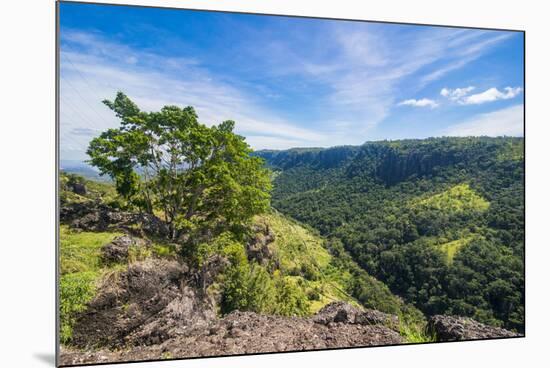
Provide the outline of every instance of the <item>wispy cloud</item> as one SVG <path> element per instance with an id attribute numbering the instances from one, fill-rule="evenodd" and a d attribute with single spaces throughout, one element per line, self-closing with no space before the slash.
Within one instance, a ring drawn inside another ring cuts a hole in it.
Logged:
<path id="1" fill-rule="evenodd" d="M 237 132 L 246 136 L 254 148 L 265 148 L 264 143 L 269 143 L 272 148 L 287 148 L 298 145 L 307 146 L 327 139 L 321 133 L 303 128 L 287 121 L 259 105 L 254 97 L 223 82 L 203 68 L 197 62 L 184 59 L 170 58 L 132 49 L 124 45 L 108 41 L 99 35 L 64 30 L 63 35 L 64 44 L 62 48 L 61 69 L 61 149 L 73 153 L 77 151 L 84 152 L 90 137 L 105 129 L 119 125 L 117 119 L 100 101 L 106 98 L 112 99 L 118 90 L 124 91 L 143 109 L 149 111 L 156 110 L 165 105 L 194 106 L 199 114 L 199 119 L 208 125 L 216 124 L 224 120 L 231 119 L 237 121 Z"/>
<path id="2" fill-rule="evenodd" d="M 408 28 L 389 33 L 387 28 L 367 23 L 338 23 L 332 24 L 329 31 L 308 34 L 308 38 L 299 46 L 286 42 L 282 37 L 289 37 L 286 33 L 280 38 L 255 47 L 254 55 L 269 56 L 269 73 L 277 78 L 284 76 L 295 76 L 297 85 L 304 79 L 313 80 L 319 95 L 318 102 L 322 107 L 321 119 L 316 119 L 319 130 L 329 130 L 335 127 L 334 121 L 347 122 L 339 125 L 343 129 L 331 131 L 330 136 L 334 139 L 343 138 L 337 143 L 355 143 L 349 134 L 362 140 L 368 139 L 370 131 L 375 128 L 391 114 L 399 99 L 403 98 L 402 85 L 421 87 L 477 59 L 490 51 L 493 46 L 505 40 L 510 36 L 487 31 L 431 28 L 419 29 Z M 425 101 L 421 99 L 413 106 L 437 107 L 437 101 Z M 436 73 L 428 77 L 427 72 L 435 69 Z"/>
<path id="3" fill-rule="evenodd" d="M 468 32 L 461 34 L 457 37 L 449 42 L 445 48 L 444 53 L 442 58 L 443 62 L 442 66 L 430 71 L 420 79 L 420 84 L 423 86 L 439 79 L 451 72 L 457 70 L 478 59 L 494 46 L 511 37 L 512 33 L 504 34 L 495 34 L 494 32 L 488 31 L 487 33 L 481 32 Z"/>
<path id="4" fill-rule="evenodd" d="M 492 112 L 477 115 L 466 121 L 449 127 L 443 133 L 443 135 L 450 136 L 523 136 L 523 123 L 524 119 L 523 110 L 523 103 Z"/>
<path id="5" fill-rule="evenodd" d="M 400 106 L 404 105 L 416 107 L 425 107 L 436 108 L 439 104 L 433 100 L 425 98 L 424 98 L 416 100 L 417 99 L 411 99 L 405 100 L 399 103 Z"/>

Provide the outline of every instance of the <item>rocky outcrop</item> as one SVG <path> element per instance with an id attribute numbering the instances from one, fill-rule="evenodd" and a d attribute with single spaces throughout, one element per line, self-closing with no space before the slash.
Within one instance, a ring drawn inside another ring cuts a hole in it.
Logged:
<path id="1" fill-rule="evenodd" d="M 396 330 L 399 326 L 399 320 L 397 316 L 388 314 L 375 310 L 369 309 L 365 310 L 361 310 L 341 301 L 339 302 L 334 302 L 322 308 L 313 318 L 316 323 L 328 325 L 330 323 L 346 323 L 366 325 L 382 325 Z"/>
<path id="2" fill-rule="evenodd" d="M 254 260 L 261 264 L 265 265 L 269 260 L 273 258 L 273 254 L 268 245 L 275 240 L 275 235 L 267 223 L 260 223 L 252 226 L 253 234 L 250 239 L 247 243 L 246 248 L 248 257 L 250 260 Z"/>
<path id="3" fill-rule="evenodd" d="M 520 336 L 519 334 L 501 328 L 485 325 L 469 318 L 457 316 L 436 315 L 429 318 L 428 323 L 428 330 L 435 334 L 438 341 L 455 341 L 493 338 L 512 337 Z"/>
<path id="4" fill-rule="evenodd" d="M 214 318 L 215 314 L 213 304 L 202 295 L 198 295 L 194 285 L 186 285 L 185 280 L 194 279 L 189 274 L 189 268 L 183 263 L 172 260 L 149 259 L 143 262 L 131 264 L 126 272 L 115 274 L 105 280 L 99 288 L 97 296 L 90 302 L 86 311 L 79 316 L 73 330 L 72 344 L 81 348 L 100 346 L 116 347 L 139 344 L 156 344 L 177 335 L 179 330 L 191 326 L 202 326 L 204 322 Z"/>
<path id="5" fill-rule="evenodd" d="M 145 213 L 136 213 L 123 211 L 113 208 L 101 203 L 88 202 L 82 203 L 72 203 L 63 205 L 60 210 L 60 219 L 62 223 L 66 223 L 73 228 L 88 231 L 105 231 L 111 229 L 125 229 L 129 231 L 133 231 L 137 225 L 145 234 L 155 236 L 166 237 L 169 233 L 169 229 L 165 222 L 153 215 Z"/>
<path id="6" fill-rule="evenodd" d="M 75 364 L 170 358 L 178 358 L 270 352 L 297 351 L 333 348 L 399 344 L 405 342 L 399 333 L 381 324 L 365 324 L 355 317 L 361 315 L 361 311 L 345 303 L 335 303 L 326 307 L 312 318 L 288 317 L 261 315 L 256 313 L 235 311 L 220 319 L 201 320 L 200 324 L 186 323 L 186 319 L 193 315 L 190 310 L 184 309 L 176 311 L 171 307 L 165 309 L 168 322 L 163 319 L 154 320 L 128 337 L 129 347 L 117 351 L 103 350 L 93 352 L 62 350 L 61 364 Z M 169 338 L 155 337 L 159 332 L 163 333 Z M 342 319 L 338 316 L 348 316 Z M 177 320 L 179 324 L 173 322 Z"/>
<path id="7" fill-rule="evenodd" d="M 121 262 L 125 262 L 128 260 L 128 256 L 130 247 L 146 247 L 149 245 L 147 241 L 141 238 L 134 237 L 127 235 L 123 235 L 116 238 L 110 243 L 103 246 L 101 250 L 102 254 L 102 260 L 106 263 Z"/>

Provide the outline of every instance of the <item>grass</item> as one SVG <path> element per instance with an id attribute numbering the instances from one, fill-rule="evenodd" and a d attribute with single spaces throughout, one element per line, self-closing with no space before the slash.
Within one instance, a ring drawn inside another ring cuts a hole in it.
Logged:
<path id="1" fill-rule="evenodd" d="M 61 273 L 62 275 L 79 272 L 97 272 L 101 267 L 101 247 L 110 242 L 118 236 L 122 235 L 122 233 L 112 232 L 77 232 L 71 231 L 67 225 L 61 225 L 60 230 L 60 253 Z"/>
<path id="2" fill-rule="evenodd" d="M 452 187 L 444 192 L 430 196 L 417 202 L 416 205 L 424 206 L 428 208 L 446 211 L 449 213 L 462 213 L 467 211 L 482 212 L 486 211 L 489 207 L 490 203 L 482 197 L 477 194 L 466 182 Z"/>
<path id="3" fill-rule="evenodd" d="M 413 324 L 408 324 L 404 322 L 400 322 L 399 331 L 400 335 L 404 338 L 407 343 L 417 343 L 436 342 L 436 336 L 426 331 L 425 325 Z"/>
<path id="4" fill-rule="evenodd" d="M 69 343 L 72 337 L 72 328 L 74 324 L 77 313 L 84 311 L 88 302 L 92 300 L 95 294 L 96 286 L 96 281 L 99 273 L 91 271 L 86 272 L 80 272 L 63 275 L 60 282 L 60 317 L 61 321 L 60 338 L 62 343 Z"/>
<path id="5" fill-rule="evenodd" d="M 101 261 L 101 248 L 123 234 L 119 232 L 79 232 L 71 230 L 67 225 L 60 225 L 60 270 L 61 274 L 60 287 L 61 342 L 65 344 L 70 343 L 72 336 L 72 328 L 79 313 L 85 310 L 87 303 L 93 299 L 99 285 L 103 282 L 109 282 L 122 271 L 127 269 L 128 263 L 142 261 L 154 255 L 158 257 L 175 257 L 176 251 L 174 244 L 164 244 L 160 242 L 153 243 L 151 247 L 135 246 L 130 246 L 128 250 L 128 262 L 120 264 L 114 263 L 107 265 Z"/>
<path id="6" fill-rule="evenodd" d="M 71 180 L 80 182 L 84 184 L 86 188 L 86 194 L 82 195 L 76 194 L 69 190 L 62 190 L 61 195 L 64 200 L 70 203 L 77 202 L 79 203 L 98 200 L 106 203 L 116 201 L 118 197 L 114 186 L 112 183 L 100 182 L 86 179 L 78 175 L 61 172 L 60 177 L 60 184 L 62 188 L 65 188 Z"/>
<path id="7" fill-rule="evenodd" d="M 276 212 L 255 217 L 257 223 L 267 224 L 275 235 L 275 239 L 269 246 L 278 261 L 281 272 L 294 281 L 309 297 L 309 313 L 314 314 L 326 305 L 334 301 L 345 301 L 357 307 L 361 308 L 360 304 L 352 297 L 345 292 L 346 280 L 352 277 L 349 272 L 332 266 L 332 256 L 324 246 L 324 240 L 296 222 Z"/>
<path id="8" fill-rule="evenodd" d="M 439 249 L 446 255 L 446 261 L 448 265 L 452 264 L 454 257 L 458 251 L 469 244 L 473 240 L 477 237 L 472 234 L 465 237 L 452 241 L 444 243 L 439 245 Z"/>
<path id="9" fill-rule="evenodd" d="M 62 343 L 69 343 L 72 336 L 72 328 L 78 313 L 84 311 L 88 302 L 92 300 L 95 295 L 98 282 L 107 270 L 101 263 L 101 247 L 122 234 L 114 232 L 73 232 L 65 225 L 61 225 L 60 230 L 60 264 L 61 268 L 60 291 L 60 314 L 61 324 L 60 335 Z M 117 265 L 112 265 L 111 269 L 117 269 Z"/>
<path id="10" fill-rule="evenodd" d="M 286 273 L 293 274 L 298 274 L 312 272 L 316 270 L 307 270 L 310 266 L 315 269 L 319 269 L 327 267 L 331 260 L 331 256 L 323 246 L 323 240 L 295 222 L 277 213 L 272 213 L 264 215 L 257 216 L 256 221 L 260 223 L 267 223 L 270 228 L 275 234 L 275 241 L 270 244 L 270 249 L 274 252 L 280 263 L 281 270 Z"/>

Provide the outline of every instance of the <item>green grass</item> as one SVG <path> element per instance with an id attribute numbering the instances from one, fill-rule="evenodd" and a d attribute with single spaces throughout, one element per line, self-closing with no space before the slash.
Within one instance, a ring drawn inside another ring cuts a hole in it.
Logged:
<path id="1" fill-rule="evenodd" d="M 485 211 L 489 208 L 490 204 L 487 200 L 480 196 L 467 184 L 463 183 L 452 187 L 444 192 L 430 196 L 430 197 L 417 201 L 414 205 L 424 206 L 428 208 L 446 211 L 449 213 L 462 213 L 468 211 L 481 212 Z"/>
<path id="2" fill-rule="evenodd" d="M 173 244 L 154 243 L 152 246 L 152 251 L 154 255 L 160 258 L 173 258 L 177 256 L 177 253 L 176 246 Z"/>
<path id="3" fill-rule="evenodd" d="M 436 338 L 435 335 L 430 333 L 426 331 L 425 325 L 412 324 L 408 324 L 403 322 L 401 322 L 399 326 L 399 331 L 400 335 L 404 338 L 407 343 L 417 343 L 436 342 Z"/>
<path id="4" fill-rule="evenodd" d="M 448 265 L 451 265 L 455 256 L 458 251 L 469 244 L 473 240 L 477 237 L 472 234 L 465 237 L 452 241 L 441 244 L 437 247 L 446 255 L 446 261 Z"/>
<path id="5" fill-rule="evenodd" d="M 323 239 L 315 235 L 297 223 L 275 212 L 255 217 L 257 222 L 267 224 L 275 235 L 275 241 L 269 245 L 270 249 L 274 252 L 280 263 L 281 270 L 285 273 L 294 274 L 313 272 L 317 269 L 326 268 L 330 262 L 331 257 L 327 250 L 323 247 Z M 310 266 L 314 269 L 308 270 Z"/>
<path id="6" fill-rule="evenodd" d="M 120 264 L 114 263 L 104 264 L 101 259 L 101 248 L 123 234 L 119 232 L 97 232 L 73 231 L 66 225 L 60 225 L 60 270 L 61 274 L 60 289 L 61 341 L 65 344 L 70 343 L 72 335 L 72 330 L 77 314 L 85 310 L 87 303 L 91 301 L 95 295 L 98 285 L 121 271 L 127 269 L 128 263 L 142 261 L 152 256 L 164 258 L 176 256 L 175 245 L 158 242 L 153 243 L 151 247 L 135 246 L 130 246 L 128 250 L 128 262 Z"/>
<path id="7" fill-rule="evenodd" d="M 275 239 L 269 246 L 279 263 L 280 271 L 302 289 L 305 294 L 309 296 L 309 314 L 314 314 L 327 304 L 336 301 L 345 301 L 360 308 L 360 304 L 352 297 L 346 293 L 345 288 L 346 280 L 352 277 L 349 272 L 333 266 L 331 262 L 332 256 L 324 246 L 324 240 L 293 220 L 273 211 L 273 212 L 256 217 L 254 222 L 268 225 L 275 235 Z"/>
<path id="8" fill-rule="evenodd" d="M 101 255 L 101 247 L 110 242 L 118 236 L 122 235 L 122 233 L 112 232 L 76 232 L 71 230 L 65 225 L 61 225 L 60 230 L 60 255 L 61 273 L 62 275 L 70 273 L 83 272 L 98 272 L 102 265 L 100 257 Z"/>
<path id="9" fill-rule="evenodd" d="M 122 234 L 114 232 L 73 232 L 65 225 L 61 225 L 60 230 L 60 266 L 61 270 L 60 289 L 60 314 L 61 324 L 60 335 L 62 343 L 69 343 L 72 336 L 72 328 L 78 313 L 84 311 L 88 302 L 92 300 L 95 295 L 98 282 L 109 269 L 114 270 L 118 269 L 121 265 L 113 265 L 108 268 L 103 267 L 101 260 L 101 247 Z"/>

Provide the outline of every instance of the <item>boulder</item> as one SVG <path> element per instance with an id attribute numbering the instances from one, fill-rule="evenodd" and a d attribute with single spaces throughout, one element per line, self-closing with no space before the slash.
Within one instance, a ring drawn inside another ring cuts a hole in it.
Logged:
<path id="1" fill-rule="evenodd" d="M 316 323 L 327 325 L 334 322 L 349 323 L 351 324 L 356 322 L 356 316 L 361 313 L 361 311 L 347 303 L 339 301 L 331 303 L 325 306 L 313 317 L 313 321 Z"/>
<path id="2" fill-rule="evenodd" d="M 485 325 L 470 318 L 457 316 L 436 315 L 429 318 L 428 323 L 428 330 L 435 334 L 438 341 L 452 341 L 469 340 L 493 338 L 512 337 L 521 336 L 518 334 L 511 331 L 496 327 Z"/>
<path id="3" fill-rule="evenodd" d="M 195 298 L 194 289 L 187 289 L 185 283 L 189 276 L 189 269 L 186 264 L 173 260 L 157 259 L 151 258 L 144 261 L 130 264 L 127 271 L 114 274 L 102 282 L 95 297 L 88 305 L 86 310 L 79 315 L 73 328 L 72 345 L 81 348 L 93 346 L 106 346 L 112 348 L 140 341 L 144 343 L 154 343 L 170 336 L 162 333 L 158 328 L 150 324 L 157 320 L 159 326 L 163 325 L 171 331 L 174 329 L 172 321 L 176 320 L 182 323 L 194 323 L 200 318 L 209 318 L 215 315 L 213 307 L 199 298 Z"/>
<path id="4" fill-rule="evenodd" d="M 250 239 L 247 243 L 246 249 L 249 260 L 254 260 L 261 264 L 265 264 L 274 257 L 271 250 L 268 245 L 275 240 L 275 236 L 268 224 L 257 224 L 253 226 L 253 234 Z"/>
<path id="5" fill-rule="evenodd" d="M 331 323 L 342 323 L 366 325 L 379 325 L 388 327 L 394 329 L 398 329 L 399 325 L 399 320 L 397 316 L 370 309 L 361 310 L 347 303 L 340 301 L 331 303 L 322 308 L 313 318 L 314 322 L 321 324 L 327 325 Z"/>
<path id="6" fill-rule="evenodd" d="M 86 195 L 87 193 L 87 189 L 84 183 L 74 182 L 73 182 L 69 184 L 71 191 L 77 194 L 82 195 Z"/>
<path id="7" fill-rule="evenodd" d="M 128 212 L 113 208 L 101 203 L 91 202 L 63 204 L 60 210 L 60 219 L 62 223 L 67 223 L 73 228 L 88 231 L 105 231 L 111 229 L 121 229 L 136 232 L 136 226 L 147 235 L 165 237 L 169 235 L 169 229 L 166 223 L 157 217 L 151 214 L 137 213 Z"/>
<path id="8" fill-rule="evenodd" d="M 128 260 L 129 249 L 131 246 L 140 247 L 145 247 L 149 245 L 147 241 L 143 239 L 127 235 L 123 235 L 116 238 L 110 243 L 103 246 L 101 250 L 102 254 L 102 260 L 107 263 L 118 262 L 124 262 Z"/>

